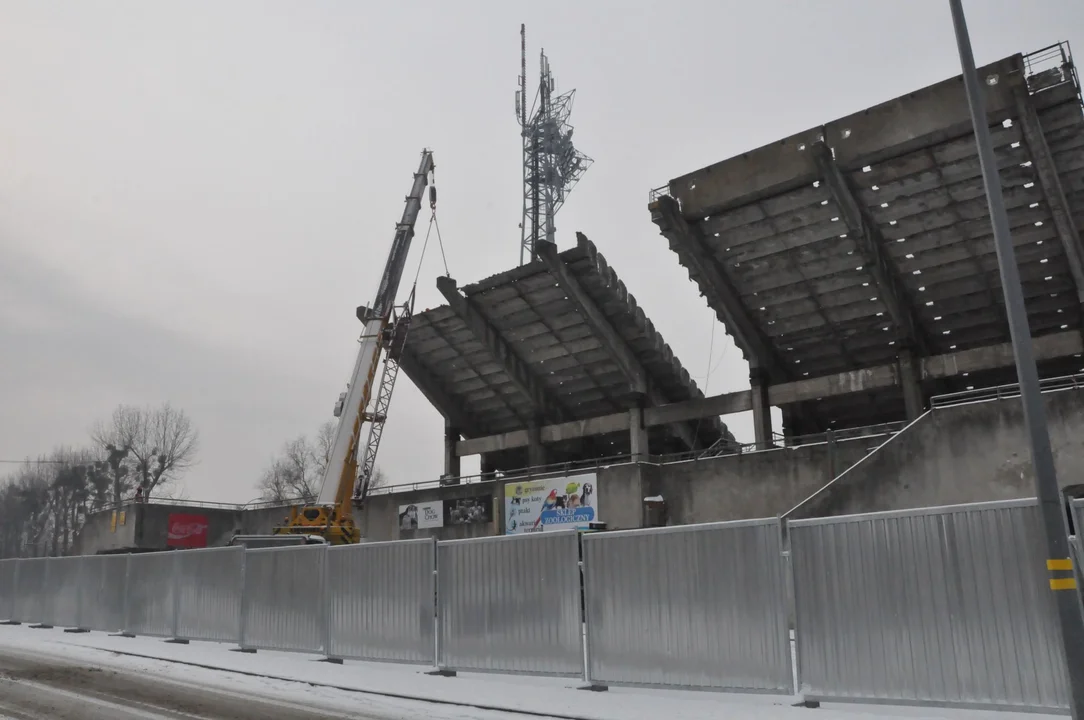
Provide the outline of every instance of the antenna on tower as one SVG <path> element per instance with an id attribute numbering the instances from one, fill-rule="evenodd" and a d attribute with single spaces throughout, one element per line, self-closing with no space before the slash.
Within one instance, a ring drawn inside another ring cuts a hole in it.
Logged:
<path id="1" fill-rule="evenodd" d="M 545 50 L 540 52 L 540 69 L 539 86 L 528 109 L 527 90 L 525 25 L 521 23 L 521 71 L 516 98 L 516 108 L 523 144 L 523 206 L 521 228 L 520 265 L 536 259 L 536 242 L 542 238 L 554 243 L 555 227 L 554 218 L 571 190 L 593 161 L 575 148 L 572 141 L 573 129 L 569 121 L 576 90 L 554 95 L 556 85 Z"/>

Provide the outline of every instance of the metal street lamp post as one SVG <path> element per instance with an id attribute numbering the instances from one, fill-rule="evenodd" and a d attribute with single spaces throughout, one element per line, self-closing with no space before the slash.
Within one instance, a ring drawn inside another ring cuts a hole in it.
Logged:
<path id="1" fill-rule="evenodd" d="M 1030 443 L 1036 488 L 1042 514 L 1047 545 L 1047 568 L 1051 571 L 1050 588 L 1055 593 L 1061 629 L 1061 638 L 1070 684 L 1070 709 L 1074 720 L 1079 720 L 1084 712 L 1084 618 L 1073 575 L 1063 506 L 1058 485 L 1037 369 L 1015 252 L 1011 237 L 998 168 L 990 137 L 984 97 L 977 72 L 961 0 L 949 0 L 967 96 L 975 134 L 993 231 L 1027 431 Z M 988 83 L 997 83 L 997 78 L 989 78 Z"/>

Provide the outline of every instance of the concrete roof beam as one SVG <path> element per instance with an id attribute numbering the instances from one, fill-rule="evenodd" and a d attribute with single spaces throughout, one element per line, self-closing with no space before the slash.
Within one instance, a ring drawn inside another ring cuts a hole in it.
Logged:
<path id="1" fill-rule="evenodd" d="M 877 285 L 882 299 L 901 336 L 923 355 L 929 354 L 929 346 L 921 327 L 907 298 L 907 293 L 894 263 L 886 251 L 887 242 L 867 209 L 860 203 L 843 173 L 835 161 L 831 149 L 821 141 L 810 147 L 819 171 L 841 213 L 848 230 L 858 243 L 866 262 Z"/>
<path id="2" fill-rule="evenodd" d="M 534 376 L 526 362 L 515 353 L 511 344 L 503 338 L 499 332 L 472 301 L 460 294 L 456 281 L 452 277 L 442 276 L 437 279 L 437 287 L 455 314 L 459 316 L 478 342 L 482 344 L 504 370 L 514 385 L 529 401 L 535 413 L 549 420 L 563 421 L 567 414 L 538 379 Z"/>
<path id="3" fill-rule="evenodd" d="M 648 374 L 629 345 L 620 335 L 560 257 L 555 244 L 540 240 L 536 245 L 537 255 L 557 280 L 558 284 L 578 308 L 584 319 L 625 375 L 632 393 L 646 396 L 651 405 L 665 404 L 668 400 L 658 389 L 651 386 L 648 379 Z M 676 435 L 691 449 L 697 448 L 696 436 L 691 428 L 683 424 L 676 424 L 673 428 Z"/>
<path id="4" fill-rule="evenodd" d="M 653 221 L 668 240 L 682 263 L 696 279 L 704 296 L 750 364 L 765 370 L 775 379 L 786 378 L 789 373 L 768 340 L 762 334 L 744 306 L 738 293 L 722 270 L 708 252 L 698 229 L 688 223 L 682 215 L 676 200 L 663 195 L 649 205 Z"/>
<path id="5" fill-rule="evenodd" d="M 1076 294 L 1079 303 L 1084 307 L 1084 248 L 1081 243 L 1081 236 L 1066 198 L 1054 159 L 1049 147 L 1032 97 L 1024 87 L 1016 90 L 1016 106 L 1023 131 L 1024 139 L 1029 151 L 1042 195 L 1050 211 L 1058 237 L 1065 252 L 1066 259 L 1075 284 Z"/>

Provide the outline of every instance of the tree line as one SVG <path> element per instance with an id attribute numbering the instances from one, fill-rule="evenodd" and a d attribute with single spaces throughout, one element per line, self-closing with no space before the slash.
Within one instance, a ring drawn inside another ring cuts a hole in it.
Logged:
<path id="1" fill-rule="evenodd" d="M 196 463 L 200 435 L 187 414 L 167 403 L 154 407 L 119 405 L 109 418 L 96 422 L 90 430 L 87 444 L 77 447 L 58 447 L 45 456 L 26 460 L 5 476 L 0 475 L 0 558 L 56 556 L 68 555 L 89 514 L 103 510 L 116 509 L 135 497 L 184 499 L 176 481 Z M 282 503 L 314 501 L 327 467 L 337 427 L 335 421 L 327 421 L 311 438 L 303 434 L 284 444 L 260 475 L 255 485 L 263 500 Z M 377 467 L 369 487 L 374 489 L 386 483 L 384 472 Z"/>
<path id="2" fill-rule="evenodd" d="M 87 444 L 77 447 L 57 447 L 49 454 L 23 462 L 0 481 L 0 558 L 68 555 L 88 513 L 119 506 L 139 489 L 143 496 L 168 494 L 177 481 L 196 461 L 199 445 L 199 435 L 188 414 L 166 402 L 158 407 L 119 405 L 109 418 L 96 422 L 90 430 Z"/>

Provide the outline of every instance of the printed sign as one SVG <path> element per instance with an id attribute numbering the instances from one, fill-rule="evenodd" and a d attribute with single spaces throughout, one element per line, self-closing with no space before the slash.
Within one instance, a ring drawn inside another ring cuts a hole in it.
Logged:
<path id="1" fill-rule="evenodd" d="M 505 489 L 505 535 L 561 529 L 588 529 L 589 523 L 597 521 L 596 475 L 592 473 L 574 476 L 553 478 L 506 484 Z"/>
<path id="2" fill-rule="evenodd" d="M 208 523 L 206 517 L 202 515 L 171 513 L 168 517 L 168 524 L 167 545 L 171 547 L 190 548 L 207 548 L 207 539 Z"/>
<path id="3" fill-rule="evenodd" d="M 492 522 L 493 510 L 493 494 L 448 500 L 444 505 L 445 516 L 444 523 L 448 526 L 469 524 L 486 523 Z"/>
<path id="4" fill-rule="evenodd" d="M 416 503 L 399 506 L 399 530 L 412 530 L 438 528 L 444 525 L 443 501 L 431 501 L 433 502 Z"/>

